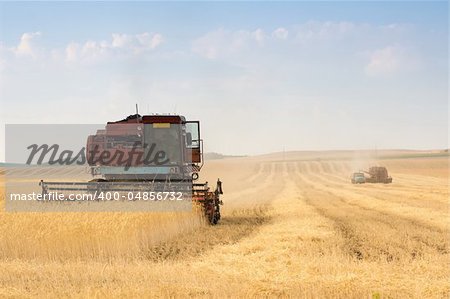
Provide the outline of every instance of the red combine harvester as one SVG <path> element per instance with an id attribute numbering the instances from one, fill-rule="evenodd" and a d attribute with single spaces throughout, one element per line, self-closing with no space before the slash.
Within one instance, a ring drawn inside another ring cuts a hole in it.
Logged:
<path id="1" fill-rule="evenodd" d="M 363 171 L 368 174 L 370 175 L 364 180 L 368 183 L 382 183 L 387 184 L 392 183 L 392 177 L 388 175 L 388 171 L 387 171 L 386 167 L 380 166 L 372 166 L 374 167 L 370 167 L 369 171 Z"/>
<path id="2" fill-rule="evenodd" d="M 96 134 L 88 137 L 86 148 L 86 159 L 90 167 L 91 174 L 96 178 L 88 182 L 47 182 L 41 181 L 42 193 L 65 191 L 78 192 L 113 191 L 168 190 L 177 184 L 186 186 L 193 202 L 201 206 L 208 221 L 212 224 L 216 224 L 220 218 L 220 207 L 223 203 L 220 199 L 220 194 L 223 194 L 221 180 L 217 180 L 216 188 L 212 191 L 207 183 L 195 183 L 203 164 L 203 141 L 200 137 L 200 121 L 186 121 L 185 116 L 173 115 L 143 115 L 136 114 L 115 122 L 108 122 L 104 130 L 98 130 Z"/>

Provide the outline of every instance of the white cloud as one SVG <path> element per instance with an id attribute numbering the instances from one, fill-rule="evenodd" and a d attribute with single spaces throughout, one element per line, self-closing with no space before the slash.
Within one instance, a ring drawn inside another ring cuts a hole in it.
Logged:
<path id="1" fill-rule="evenodd" d="M 263 30 L 259 28 L 252 32 L 252 37 L 260 44 L 264 43 L 265 38 L 265 34 Z"/>
<path id="2" fill-rule="evenodd" d="M 374 76 L 387 75 L 393 74 L 401 70 L 404 65 L 405 61 L 405 56 L 406 54 L 404 50 L 398 46 L 388 46 L 383 48 L 373 51 L 370 55 L 369 61 L 365 68 L 365 73 L 370 76 Z"/>
<path id="3" fill-rule="evenodd" d="M 72 42 L 68 44 L 65 50 L 66 56 L 67 61 L 72 62 L 76 61 L 78 57 L 78 52 L 80 47 L 78 43 Z"/>
<path id="4" fill-rule="evenodd" d="M 67 45 L 65 51 L 66 57 L 66 61 L 71 62 L 75 62 L 80 60 L 86 62 L 97 62 L 103 59 L 116 55 L 135 55 L 155 49 L 163 43 L 163 36 L 158 33 L 153 34 L 146 32 L 134 35 L 114 33 L 110 41 L 102 40 L 104 41 L 88 41 L 83 44 L 72 42 Z"/>
<path id="5" fill-rule="evenodd" d="M 82 46 L 81 51 L 81 56 L 87 59 L 98 59 L 104 57 L 108 54 L 109 49 L 111 48 L 111 44 L 109 42 L 105 41 L 88 41 Z"/>
<path id="6" fill-rule="evenodd" d="M 310 21 L 300 25 L 296 27 L 296 36 L 298 40 L 304 41 L 314 39 L 322 39 L 339 38 L 356 32 L 363 29 L 367 25 L 361 24 L 357 24 L 350 22 L 343 21 L 339 22 L 334 22 L 328 21 L 324 22 Z"/>
<path id="7" fill-rule="evenodd" d="M 163 42 L 163 38 L 161 34 L 155 34 L 151 35 L 148 33 L 142 33 L 144 34 L 140 34 L 136 35 L 136 39 L 138 40 L 139 44 L 140 45 L 134 49 L 139 50 L 150 49 L 154 49 L 157 47 Z"/>
<path id="8" fill-rule="evenodd" d="M 312 21 L 294 26 L 290 29 L 282 27 L 276 27 L 271 34 L 266 34 L 263 29 L 259 28 L 252 30 L 243 29 L 232 31 L 226 30 L 221 28 L 207 33 L 193 41 L 192 47 L 192 51 L 208 59 L 216 59 L 219 57 L 237 53 L 256 45 L 262 46 L 266 44 L 275 43 L 284 40 L 292 39 L 302 43 L 314 41 L 333 41 L 344 37 L 362 33 L 366 33 L 370 26 L 365 24 L 358 24 L 344 21 L 340 22 L 333 22 L 329 21 L 323 22 Z"/>
<path id="9" fill-rule="evenodd" d="M 18 56 L 30 56 L 34 58 L 36 57 L 36 50 L 34 45 L 33 40 L 41 35 L 41 32 L 34 32 L 30 33 L 25 33 L 21 36 L 20 41 L 17 47 L 13 48 L 13 52 Z"/>
<path id="10" fill-rule="evenodd" d="M 278 39 L 286 40 L 288 38 L 289 34 L 288 30 L 282 27 L 280 27 L 273 31 L 272 36 Z"/>
<path id="11" fill-rule="evenodd" d="M 215 59 L 221 56 L 233 54 L 240 52 L 240 51 L 248 48 L 253 45 L 263 45 L 266 39 L 266 35 L 262 29 L 259 28 L 253 31 L 245 30 L 232 31 L 221 29 L 211 31 L 193 41 L 191 50 L 195 53 L 209 59 Z"/>
<path id="12" fill-rule="evenodd" d="M 125 34 L 121 34 L 113 33 L 112 36 L 112 47 L 115 48 L 122 48 L 129 44 L 131 40 L 131 38 L 129 35 Z"/>
<path id="13" fill-rule="evenodd" d="M 51 48 L 37 47 L 36 43 L 36 39 L 42 35 L 41 32 L 30 32 L 23 33 L 17 46 L 10 47 L 0 44 L 0 53 L 2 57 L 0 60 L 0 68 L 3 69 L 9 60 L 17 59 L 16 63 L 27 56 L 35 59 L 39 57 L 39 61 L 48 62 L 60 62 L 64 61 L 73 64 L 78 62 L 87 63 L 96 63 L 112 57 L 122 57 L 138 55 L 155 49 L 161 45 L 164 41 L 163 36 L 159 33 L 150 33 L 146 32 L 139 34 L 133 35 L 113 33 L 110 40 L 89 40 L 84 42 L 76 41 L 72 41 L 62 48 Z"/>
<path id="14" fill-rule="evenodd" d="M 157 47 L 162 44 L 163 40 L 163 36 L 159 33 L 153 34 L 147 32 L 142 33 L 134 35 L 120 34 L 112 34 L 112 40 L 111 47 L 114 48 L 131 49 L 136 52 L 139 52 L 145 50 L 151 50 Z"/>

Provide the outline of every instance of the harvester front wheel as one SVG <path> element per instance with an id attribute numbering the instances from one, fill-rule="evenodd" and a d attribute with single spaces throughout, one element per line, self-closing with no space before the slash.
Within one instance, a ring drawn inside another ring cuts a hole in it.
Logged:
<path id="1" fill-rule="evenodd" d="M 87 191 L 88 193 L 93 195 L 97 193 L 99 193 L 103 191 L 101 187 L 101 183 L 107 182 L 107 180 L 103 179 L 92 179 L 94 180 L 90 180 L 88 185 L 87 187 Z"/>
<path id="2" fill-rule="evenodd" d="M 220 211 L 218 206 L 213 202 L 208 202 L 204 208 L 205 210 L 205 215 L 208 221 L 211 225 L 216 225 L 220 219 Z"/>

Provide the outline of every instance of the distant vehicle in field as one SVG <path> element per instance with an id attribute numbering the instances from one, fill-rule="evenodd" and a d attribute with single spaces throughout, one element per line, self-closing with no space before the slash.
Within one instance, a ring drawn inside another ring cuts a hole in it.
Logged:
<path id="1" fill-rule="evenodd" d="M 351 179 L 352 184 L 362 184 L 366 182 L 366 179 L 364 173 L 360 172 L 356 172 L 352 174 Z"/>
<path id="2" fill-rule="evenodd" d="M 368 174 L 369 174 L 369 177 L 366 177 L 365 180 L 368 183 L 386 183 L 384 184 L 392 183 L 392 177 L 389 176 L 386 167 L 378 166 L 372 166 L 374 167 L 370 167 L 369 171 L 363 171 Z"/>

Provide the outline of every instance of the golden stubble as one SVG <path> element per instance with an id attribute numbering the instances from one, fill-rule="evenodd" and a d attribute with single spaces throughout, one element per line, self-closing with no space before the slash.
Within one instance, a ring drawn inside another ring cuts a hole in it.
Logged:
<path id="1" fill-rule="evenodd" d="M 348 180 L 355 163 L 348 159 L 315 160 L 308 157 L 290 155 L 287 161 L 275 155 L 261 158 L 243 158 L 209 161 L 203 171 L 201 180 L 208 180 L 212 185 L 219 176 L 224 183 L 224 201 L 223 218 L 219 226 L 207 226 L 197 212 L 160 213 L 0 213 L 0 297 L 129 297 L 156 296 L 238 297 L 283 296 L 287 297 L 388 298 L 446 298 L 450 295 L 449 278 L 449 219 L 448 158 L 390 159 L 376 162 L 387 166 L 395 181 L 391 185 L 377 184 L 353 185 Z M 360 165 L 371 164 L 371 160 L 356 163 Z"/>

